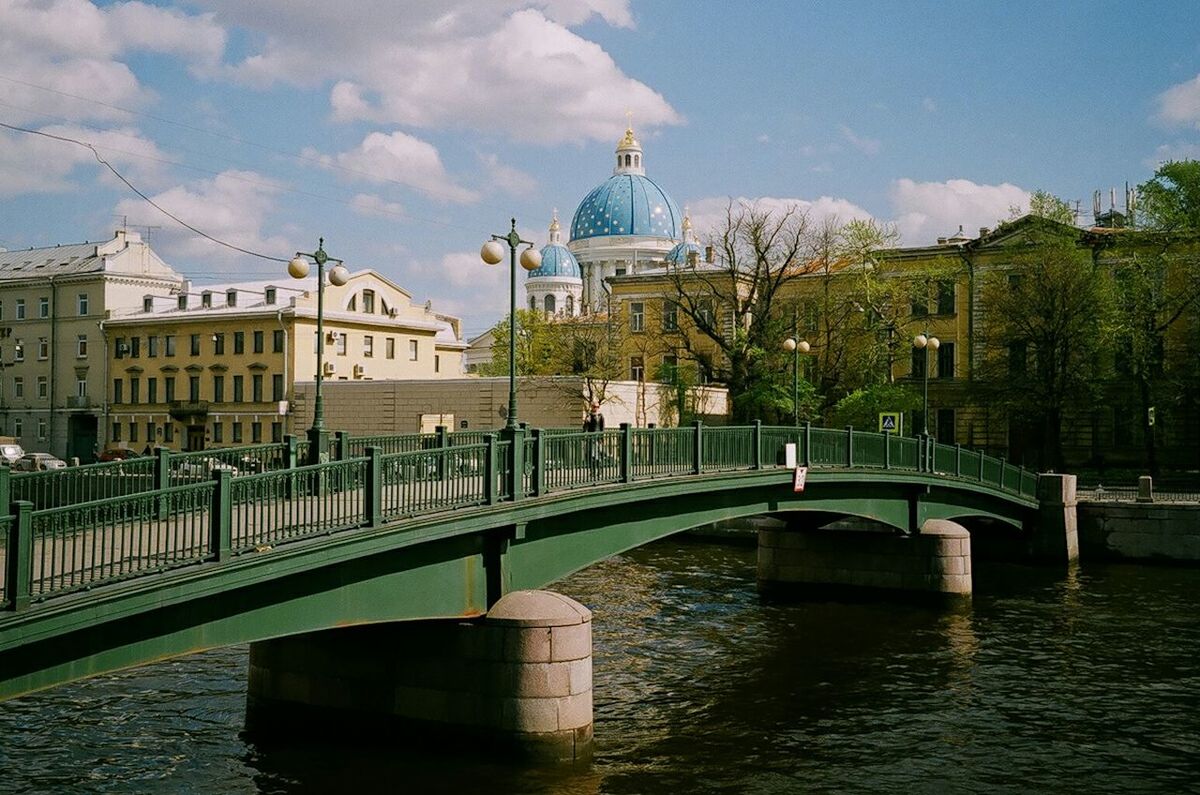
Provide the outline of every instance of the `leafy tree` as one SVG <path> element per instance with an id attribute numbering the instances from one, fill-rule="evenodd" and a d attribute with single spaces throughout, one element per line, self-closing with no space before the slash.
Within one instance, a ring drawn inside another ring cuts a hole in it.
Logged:
<path id="1" fill-rule="evenodd" d="M 517 309 L 516 359 L 516 374 L 521 376 L 554 374 L 554 365 L 551 353 L 550 324 L 542 313 L 537 311 Z M 510 331 L 509 320 L 506 316 L 492 330 L 493 340 L 491 361 L 479 367 L 480 374 L 486 376 L 507 376 L 509 372 L 509 353 Z"/>
<path id="2" fill-rule="evenodd" d="M 909 431 L 916 430 L 912 427 L 911 414 L 922 406 L 922 397 L 913 386 L 890 383 L 878 383 L 857 389 L 841 398 L 832 409 L 829 416 L 829 423 L 833 428 L 848 425 L 867 430 L 877 429 L 879 413 L 899 411 L 910 414 Z"/>
<path id="3" fill-rule="evenodd" d="M 1138 195 L 1142 220 L 1141 226 L 1163 231 L 1179 231 L 1200 232 L 1200 161 L 1195 160 L 1170 161 L 1159 167 L 1153 178 L 1139 186 Z"/>
<path id="4" fill-rule="evenodd" d="M 1052 194 L 1042 189 L 1037 189 L 1031 195 L 1028 213 L 1019 205 L 1010 206 L 1009 221 L 1017 220 L 1027 214 L 1043 218 L 1071 226 L 1075 225 L 1075 213 L 1067 202 Z"/>
<path id="5" fill-rule="evenodd" d="M 1006 408 L 1021 436 L 1036 442 L 1039 464 L 1061 469 L 1063 420 L 1066 410 L 1092 405 L 1102 383 L 1097 369 L 1116 332 L 1116 291 L 1109 270 L 1095 261 L 1091 251 L 1080 246 L 1076 235 L 1034 230 L 1011 247 L 1007 267 L 985 274 L 982 289 L 983 321 L 977 329 L 980 380 L 976 381 L 977 398 Z M 1015 438 L 1017 453 L 1023 440 Z"/>

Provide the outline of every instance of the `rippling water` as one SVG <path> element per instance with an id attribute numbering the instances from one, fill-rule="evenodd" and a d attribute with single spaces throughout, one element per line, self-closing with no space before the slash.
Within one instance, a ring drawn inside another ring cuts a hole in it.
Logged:
<path id="1" fill-rule="evenodd" d="M 386 746 L 345 745 L 314 724 L 309 742 L 276 746 L 249 743 L 242 735 L 247 651 L 240 646 L 63 687 L 0 705 L 0 792 L 95 792 L 282 793 L 427 791 L 565 793 L 988 792 L 1200 791 L 1200 569 L 1090 565 L 1067 574 L 1033 567 L 977 568 L 973 604 L 957 612 L 891 602 L 765 604 L 754 591 L 754 549 L 695 541 L 667 541 L 606 561 L 554 586 L 594 610 L 596 763 L 587 772 L 555 773 L 509 769 L 462 756 L 447 761 Z"/>

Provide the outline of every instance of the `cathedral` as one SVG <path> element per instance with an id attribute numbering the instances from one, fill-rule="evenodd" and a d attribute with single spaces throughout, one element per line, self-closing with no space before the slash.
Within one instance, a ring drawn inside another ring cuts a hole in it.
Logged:
<path id="1" fill-rule="evenodd" d="M 607 309 L 606 277 L 640 274 L 672 264 L 681 264 L 701 255 L 688 215 L 681 214 L 677 204 L 663 188 L 646 175 L 643 149 L 630 126 L 617 144 L 613 174 L 586 195 L 574 213 L 570 227 L 570 238 L 565 244 L 556 211 L 550 226 L 547 245 L 541 249 L 542 266 L 528 273 L 526 284 L 529 309 L 542 311 L 548 316 L 575 316 Z"/>

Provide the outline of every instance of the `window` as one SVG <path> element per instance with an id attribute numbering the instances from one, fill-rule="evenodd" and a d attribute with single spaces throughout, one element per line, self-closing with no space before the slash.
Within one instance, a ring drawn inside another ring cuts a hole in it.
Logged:
<path id="1" fill-rule="evenodd" d="M 627 274 L 627 269 L 625 265 L 618 265 L 615 269 L 615 276 L 623 276 Z"/>
<path id="2" fill-rule="evenodd" d="M 274 443 L 282 442 L 283 432 L 282 422 L 272 422 L 271 427 L 271 441 Z"/>
<path id="3" fill-rule="evenodd" d="M 164 355 L 167 357 L 171 357 L 175 356 L 175 339 L 174 335 L 166 335 L 164 338 Z"/>
<path id="4" fill-rule="evenodd" d="M 337 354 L 343 356 L 347 354 L 348 340 L 348 334 L 344 333 L 336 334 L 335 350 Z"/>
<path id="5" fill-rule="evenodd" d="M 1027 344 L 1023 341 L 1015 341 L 1008 344 L 1008 372 L 1010 376 L 1017 376 L 1024 375 L 1026 371 L 1027 361 Z"/>
<path id="6" fill-rule="evenodd" d="M 241 331 L 236 331 L 233 338 L 234 342 L 233 351 L 234 355 L 240 355 L 244 354 L 245 342 L 245 333 Z"/>
<path id="7" fill-rule="evenodd" d="M 24 397 L 23 381 L 23 377 L 19 376 L 13 377 L 13 393 L 15 398 L 19 398 Z"/>
<path id="8" fill-rule="evenodd" d="M 152 404 L 157 403 L 158 393 L 157 387 L 158 383 L 157 378 L 153 377 L 149 377 L 147 380 L 147 402 Z"/>
<path id="9" fill-rule="evenodd" d="M 233 443 L 240 443 L 243 441 L 242 424 L 239 420 L 232 423 L 232 439 Z"/>
<path id="10" fill-rule="evenodd" d="M 159 339 L 157 336 L 147 336 L 147 347 L 148 357 L 153 358 L 158 357 Z"/>
<path id="11" fill-rule="evenodd" d="M 130 403 L 137 405 L 140 401 L 140 378 L 136 376 L 133 376 L 129 379 L 130 383 Z"/>
<path id="12" fill-rule="evenodd" d="M 565 298 L 565 314 L 568 316 L 574 316 L 574 300 L 572 295 L 567 295 Z"/>
<path id="13" fill-rule="evenodd" d="M 190 343 L 190 356 L 200 356 L 200 334 L 191 334 L 189 339 Z"/>
<path id="14" fill-rule="evenodd" d="M 140 358 L 140 337 L 135 336 L 130 339 L 130 354 L 131 358 Z"/>
<path id="15" fill-rule="evenodd" d="M 231 289 L 226 291 L 226 305 L 229 307 L 233 307 L 237 305 L 237 289 Z"/>
<path id="16" fill-rule="evenodd" d="M 272 374 L 272 401 L 281 401 L 285 399 L 284 379 L 282 374 Z"/>
<path id="17" fill-rule="evenodd" d="M 38 399 L 48 399 L 48 376 L 37 376 L 37 395 Z"/>
<path id="18" fill-rule="evenodd" d="M 80 359 L 87 358 L 88 352 L 88 338 L 86 334 L 77 335 L 77 348 L 76 357 Z"/>
<path id="19" fill-rule="evenodd" d="M 214 421 L 212 425 L 212 438 L 214 443 L 223 443 L 223 423 L 219 421 Z"/>
<path id="20" fill-rule="evenodd" d="M 86 377 L 77 376 L 76 381 L 76 396 L 80 398 L 86 398 L 88 393 L 88 383 Z"/>
<path id="21" fill-rule="evenodd" d="M 914 284 L 912 292 L 910 310 L 911 315 L 915 317 L 923 317 L 929 315 L 928 306 L 928 294 L 927 285 L 923 284 Z"/>
<path id="22" fill-rule="evenodd" d="M 951 379 L 955 377 L 955 344 L 952 342 L 942 342 L 937 352 L 938 368 L 938 377 L 942 379 Z"/>
<path id="23" fill-rule="evenodd" d="M 939 281 L 937 287 L 938 291 L 937 300 L 937 311 L 939 315 L 951 315 L 955 313 L 955 290 L 956 286 L 953 281 Z"/>
<path id="24" fill-rule="evenodd" d="M 387 359 L 395 359 L 395 338 L 388 337 L 385 341 L 385 351 Z"/>
<path id="25" fill-rule="evenodd" d="M 434 372 L 439 374 L 440 370 L 440 356 L 435 354 L 434 359 Z"/>
<path id="26" fill-rule="evenodd" d="M 38 418 L 37 433 L 38 439 L 43 441 L 47 439 L 48 433 L 48 424 L 46 418 Z"/>
<path id="27" fill-rule="evenodd" d="M 117 441 L 121 441 L 121 424 L 117 422 L 113 422 L 112 427 L 111 440 L 115 442 Z"/>
<path id="28" fill-rule="evenodd" d="M 200 376 L 188 376 L 189 396 L 189 401 L 194 403 L 200 400 Z"/>
<path id="29" fill-rule="evenodd" d="M 39 318 L 45 319 L 49 317 L 50 311 L 50 303 L 48 297 L 41 297 L 39 300 Z"/>
<path id="30" fill-rule="evenodd" d="M 25 299 L 21 298 L 17 298 L 15 304 L 15 319 L 22 320 L 26 318 L 25 305 Z"/>
<path id="31" fill-rule="evenodd" d="M 23 434 L 23 423 L 22 419 L 18 418 L 14 418 L 13 423 L 14 435 L 17 437 L 21 437 Z"/>
<path id="32" fill-rule="evenodd" d="M 244 402 L 244 377 L 241 375 L 234 375 L 232 379 L 233 395 L 233 402 L 238 403 Z"/>
<path id="33" fill-rule="evenodd" d="M 123 380 L 117 377 L 113 382 L 113 398 L 112 402 L 115 404 L 123 403 Z"/>
<path id="34" fill-rule="evenodd" d="M 662 316 L 663 320 L 663 330 L 668 331 L 674 331 L 678 329 L 678 305 L 673 300 L 665 300 L 663 304 Z"/>
<path id="35" fill-rule="evenodd" d="M 164 400 L 169 403 L 175 401 L 176 384 L 176 380 L 174 376 L 164 377 Z"/>
<path id="36" fill-rule="evenodd" d="M 217 355 L 223 355 L 225 352 L 225 334 L 221 332 L 213 334 L 214 354 Z"/>
<path id="37" fill-rule="evenodd" d="M 224 403 L 224 393 L 225 379 L 224 375 L 217 374 L 213 376 L 213 401 L 217 403 Z"/>
<path id="38" fill-rule="evenodd" d="M 133 442 L 137 442 L 138 440 L 137 426 L 136 422 L 130 421 L 128 424 L 128 428 L 129 432 L 128 441 Z"/>
<path id="39" fill-rule="evenodd" d="M 363 339 L 363 356 L 367 358 L 373 358 L 373 336 L 365 335 Z"/>
<path id="40" fill-rule="evenodd" d="M 120 359 L 124 357 L 128 351 L 128 345 L 125 337 L 116 337 L 115 342 L 115 358 Z"/>
<path id="41" fill-rule="evenodd" d="M 80 316 L 86 316 L 89 312 L 89 296 L 85 293 L 81 293 L 77 295 L 77 314 Z"/>
<path id="42" fill-rule="evenodd" d="M 640 382 L 644 380 L 644 359 L 640 356 L 630 358 L 630 380 Z"/>
<path id="43" fill-rule="evenodd" d="M 554 316 L 556 309 L 556 300 L 554 295 L 545 295 L 543 301 L 544 311 L 547 316 Z"/>
<path id="44" fill-rule="evenodd" d="M 155 435 L 155 430 L 156 426 L 153 421 L 148 421 L 145 428 L 146 432 L 146 439 L 148 443 L 153 442 Z"/>
<path id="45" fill-rule="evenodd" d="M 24 348 L 21 338 L 16 338 L 14 345 L 14 362 L 24 362 Z"/>
<path id="46" fill-rule="evenodd" d="M 676 383 L 678 379 L 678 358 L 675 354 L 663 355 L 660 377 L 664 382 L 672 384 Z"/>
<path id="47" fill-rule="evenodd" d="M 251 422 L 252 437 L 251 439 L 252 443 L 262 443 L 262 423 L 258 421 Z"/>
<path id="48" fill-rule="evenodd" d="M 272 347 L 273 353 L 280 353 L 284 352 L 285 342 L 285 334 L 283 329 L 277 329 L 273 331 L 273 342 Z"/>
<path id="49" fill-rule="evenodd" d="M 165 422 L 163 428 L 163 438 L 165 443 L 172 443 L 174 434 L 174 425 L 170 422 Z"/>
<path id="50" fill-rule="evenodd" d="M 529 307 L 530 311 L 536 311 L 537 307 L 536 302 L 536 298 L 533 296 L 529 296 Z"/>
<path id="51" fill-rule="evenodd" d="M 418 340 L 409 340 L 409 361 L 418 361 Z"/>
<path id="52" fill-rule="evenodd" d="M 644 304 L 641 302 L 632 302 L 629 304 L 630 310 L 630 330 L 633 332 L 640 332 L 644 330 Z"/>
<path id="53" fill-rule="evenodd" d="M 913 378 L 923 378 L 926 370 L 927 352 L 927 348 L 913 348 L 911 352 L 911 366 L 910 373 Z"/>
<path id="54" fill-rule="evenodd" d="M 362 294 L 362 310 L 364 313 L 373 314 L 375 311 L 375 293 L 371 290 L 364 290 Z"/>
<path id="55" fill-rule="evenodd" d="M 206 291 L 201 294 L 201 304 L 202 308 L 211 308 L 212 304 L 212 292 Z"/>
<path id="56" fill-rule="evenodd" d="M 708 328 L 714 328 L 714 312 L 712 299 L 703 299 L 698 303 L 697 310 L 697 318 L 701 325 Z"/>
<path id="57" fill-rule="evenodd" d="M 267 287 L 265 290 L 265 304 L 272 305 L 276 303 L 277 295 L 277 291 L 275 287 Z"/>
<path id="58" fill-rule="evenodd" d="M 182 292 L 177 298 L 177 308 L 180 310 L 186 310 L 188 307 L 188 294 Z"/>
<path id="59" fill-rule="evenodd" d="M 49 340 L 45 337 L 40 337 L 38 343 L 38 360 L 46 360 L 49 356 Z"/>
<path id="60" fill-rule="evenodd" d="M 258 330 L 253 332 L 252 345 L 253 343 L 253 353 L 260 354 L 264 352 L 264 331 Z"/>
<path id="61" fill-rule="evenodd" d="M 252 402 L 258 403 L 263 402 L 263 374 L 252 374 Z"/>
<path id="62" fill-rule="evenodd" d="M 143 299 L 143 312 L 149 313 L 153 311 L 153 296 L 145 296 Z"/>

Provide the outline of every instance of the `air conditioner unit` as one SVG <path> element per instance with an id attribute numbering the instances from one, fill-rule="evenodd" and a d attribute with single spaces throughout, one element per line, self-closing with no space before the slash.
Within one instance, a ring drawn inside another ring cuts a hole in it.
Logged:
<path id="1" fill-rule="evenodd" d="M 337 340 L 337 333 L 331 331 L 326 333 L 326 344 L 331 345 L 336 344 Z"/>
<path id="2" fill-rule="evenodd" d="M 330 375 L 334 374 L 335 370 L 335 364 L 331 362 L 325 362 L 324 365 L 324 375 Z"/>
<path id="3" fill-rule="evenodd" d="M 361 378 L 365 373 L 365 366 L 361 364 L 355 364 L 353 367 L 353 376 L 356 378 Z"/>
<path id="4" fill-rule="evenodd" d="M 393 319 L 397 317 L 399 311 L 395 308 L 388 308 L 388 316 Z"/>

